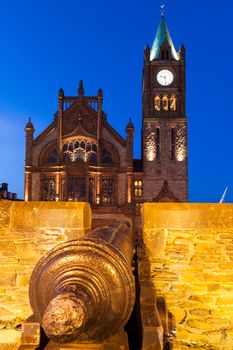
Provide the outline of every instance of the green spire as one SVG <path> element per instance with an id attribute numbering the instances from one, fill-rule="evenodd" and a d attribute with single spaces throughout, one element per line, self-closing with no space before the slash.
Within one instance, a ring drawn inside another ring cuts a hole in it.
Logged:
<path id="1" fill-rule="evenodd" d="M 152 46 L 150 56 L 150 61 L 154 60 L 159 58 L 159 55 L 160 49 L 165 40 L 166 40 L 171 48 L 171 54 L 173 59 L 178 60 L 179 60 L 179 58 L 171 38 L 170 34 L 168 30 L 164 16 L 162 15 L 159 25 L 156 35 L 155 39 Z"/>

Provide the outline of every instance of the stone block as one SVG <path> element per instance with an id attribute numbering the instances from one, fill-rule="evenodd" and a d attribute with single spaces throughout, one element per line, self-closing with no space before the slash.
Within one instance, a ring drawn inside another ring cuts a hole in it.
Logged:
<path id="1" fill-rule="evenodd" d="M 72 228 L 79 229 L 83 230 L 83 234 L 88 231 L 91 227 L 91 210 L 89 204 L 85 203 L 56 202 L 55 202 L 15 202 L 11 208 L 11 216 L 10 225 L 11 229 L 17 229 L 56 228 Z"/>
<path id="2" fill-rule="evenodd" d="M 22 339 L 21 344 L 24 345 L 39 345 L 40 341 L 40 324 L 36 322 L 23 322 L 22 327 Z"/>
<path id="3" fill-rule="evenodd" d="M 210 204 L 188 203 L 145 203 L 143 206 L 143 224 L 144 230 L 148 230 L 166 228 L 188 230 L 192 229 L 209 228 L 219 229 L 224 228 L 225 231 L 227 227 L 233 228 L 233 204 Z"/>
<path id="4" fill-rule="evenodd" d="M 0 350 L 16 350 L 19 348 L 21 341 L 21 333 L 18 331 L 13 330 L 9 330 L 3 329 L 5 330 L 0 330 Z"/>
<path id="5" fill-rule="evenodd" d="M 206 309 L 190 309 L 189 311 L 190 315 L 193 315 L 202 317 L 206 316 L 210 314 L 210 310 Z"/>

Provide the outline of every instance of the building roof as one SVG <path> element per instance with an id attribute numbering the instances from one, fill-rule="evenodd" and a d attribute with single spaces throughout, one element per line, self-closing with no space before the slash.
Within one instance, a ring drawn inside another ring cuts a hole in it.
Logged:
<path id="1" fill-rule="evenodd" d="M 179 58 L 175 48 L 168 29 L 164 16 L 162 15 L 157 31 L 151 50 L 150 55 L 150 61 L 154 60 L 159 58 L 159 55 L 160 49 L 164 42 L 167 42 L 171 48 L 172 59 L 179 60 Z"/>

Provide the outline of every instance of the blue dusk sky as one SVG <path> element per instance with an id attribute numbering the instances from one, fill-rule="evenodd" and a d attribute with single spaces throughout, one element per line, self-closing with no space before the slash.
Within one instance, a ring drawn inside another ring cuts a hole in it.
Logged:
<path id="1" fill-rule="evenodd" d="M 86 95 L 95 95 L 99 87 L 103 88 L 104 98 L 104 110 L 107 114 L 109 123 L 125 138 L 125 125 L 131 116 L 136 129 L 134 149 L 134 157 L 140 157 L 141 102 L 143 54 L 144 48 L 147 43 L 151 46 L 160 20 L 160 6 L 163 2 L 153 0 L 117 0 L 82 1 L 78 0 L 38 0 L 6 1 L 0 0 L 0 41 L 1 45 L 0 84 L 0 147 L 1 153 L 0 182 L 8 182 L 10 191 L 17 192 L 19 197 L 23 199 L 24 177 L 25 140 L 24 128 L 29 116 L 33 119 L 36 137 L 53 119 L 53 115 L 57 108 L 57 91 L 61 86 L 67 95 L 76 95 L 79 80 L 83 78 Z M 189 202 L 218 202 L 226 186 L 230 187 L 225 201 L 233 203 L 233 46 L 232 42 L 233 26 L 232 14 L 233 4 L 230 0 L 223 2 L 192 0 L 167 0 L 165 17 L 173 41 L 177 49 L 181 43 L 185 44 L 187 59 L 187 114 L 189 125 Z"/>

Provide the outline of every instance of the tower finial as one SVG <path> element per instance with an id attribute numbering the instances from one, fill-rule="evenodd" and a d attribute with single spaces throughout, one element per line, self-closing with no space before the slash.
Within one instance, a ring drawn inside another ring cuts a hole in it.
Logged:
<path id="1" fill-rule="evenodd" d="M 164 16 L 165 12 L 166 12 L 165 5 L 166 4 L 164 4 L 160 6 L 161 15 Z"/>

